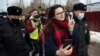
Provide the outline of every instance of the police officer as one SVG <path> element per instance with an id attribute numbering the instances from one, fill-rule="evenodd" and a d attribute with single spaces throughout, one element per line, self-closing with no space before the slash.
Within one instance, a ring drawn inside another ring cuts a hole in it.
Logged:
<path id="1" fill-rule="evenodd" d="M 73 18 L 75 21 L 74 29 L 73 30 L 72 34 L 73 38 L 74 52 L 74 56 L 88 56 L 88 46 L 90 43 L 90 36 L 88 26 L 86 19 L 87 21 L 87 19 L 85 15 L 87 14 L 85 14 L 86 12 L 87 6 L 85 4 L 81 3 L 78 3 L 74 5 L 73 8 Z"/>
<path id="2" fill-rule="evenodd" d="M 19 17 L 22 13 L 22 9 L 18 7 L 14 6 L 11 6 L 7 8 L 7 11 L 9 16 L 9 20 L 8 20 L 4 23 L 0 25 L 0 56 L 29 56 L 29 53 L 31 49 L 31 45 L 28 34 L 27 35 L 27 31 L 24 26 L 23 22 L 19 20 Z"/>

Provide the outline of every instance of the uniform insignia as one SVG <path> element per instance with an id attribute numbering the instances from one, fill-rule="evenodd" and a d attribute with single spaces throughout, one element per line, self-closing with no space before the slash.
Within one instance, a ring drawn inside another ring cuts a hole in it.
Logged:
<path id="1" fill-rule="evenodd" d="M 24 29 L 20 29 L 22 30 L 22 35 L 24 39 L 25 36 L 25 28 L 22 28 Z"/>
<path id="2" fill-rule="evenodd" d="M 87 32 L 87 30 L 85 30 L 85 35 Z"/>
<path id="3" fill-rule="evenodd" d="M 86 24 L 85 22 L 85 26 L 88 26 L 87 22 Z"/>

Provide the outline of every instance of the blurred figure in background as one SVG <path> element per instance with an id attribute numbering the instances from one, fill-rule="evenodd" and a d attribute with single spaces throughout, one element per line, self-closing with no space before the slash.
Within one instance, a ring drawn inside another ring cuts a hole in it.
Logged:
<path id="1" fill-rule="evenodd" d="M 31 11 L 30 16 L 26 23 L 26 27 L 27 27 L 29 34 L 30 32 L 30 37 L 33 44 L 34 49 L 32 55 L 32 56 L 36 56 L 37 53 L 39 53 L 39 56 L 42 56 L 42 51 L 40 50 L 42 50 L 40 45 L 39 38 L 39 34 L 41 27 L 41 23 L 39 15 L 37 9 L 36 11 L 35 9 Z"/>
<path id="2" fill-rule="evenodd" d="M 7 13 L 5 12 L 0 12 L 0 24 L 2 24 L 6 21 L 7 15 Z"/>
<path id="3" fill-rule="evenodd" d="M 47 21 L 47 17 L 46 12 L 45 10 L 42 10 L 40 16 L 40 18 L 42 25 L 45 25 Z"/>

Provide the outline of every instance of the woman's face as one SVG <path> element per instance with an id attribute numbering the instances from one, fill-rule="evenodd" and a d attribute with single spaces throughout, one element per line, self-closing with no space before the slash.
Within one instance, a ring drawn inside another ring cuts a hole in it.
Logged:
<path id="1" fill-rule="evenodd" d="M 64 8 L 58 7 L 59 8 L 55 9 L 55 14 L 54 18 L 60 21 L 63 21 L 65 18 L 65 13 L 63 9 Z"/>

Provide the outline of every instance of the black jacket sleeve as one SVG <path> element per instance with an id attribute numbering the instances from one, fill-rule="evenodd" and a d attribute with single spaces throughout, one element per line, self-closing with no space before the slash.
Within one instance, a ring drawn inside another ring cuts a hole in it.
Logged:
<path id="1" fill-rule="evenodd" d="M 6 47 L 5 49 L 6 46 L 4 42 L 4 37 L 3 39 L 2 34 L 3 28 L 2 30 L 2 25 L 7 22 L 7 21 L 2 18 L 0 18 L 0 56 L 7 56 Z"/>
<path id="2" fill-rule="evenodd" d="M 88 29 L 86 35 L 85 33 L 86 37 L 86 42 L 88 46 L 90 43 L 90 34 Z"/>

